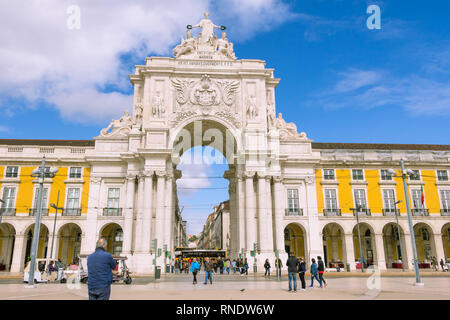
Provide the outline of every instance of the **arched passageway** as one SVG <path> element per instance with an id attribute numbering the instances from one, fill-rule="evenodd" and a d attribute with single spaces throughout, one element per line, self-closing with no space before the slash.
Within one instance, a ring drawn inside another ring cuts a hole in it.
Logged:
<path id="1" fill-rule="evenodd" d="M 436 250 L 433 232 L 431 228 L 428 224 L 420 222 L 414 225 L 414 233 L 416 244 L 417 252 L 417 256 L 419 264 L 419 268 L 423 268 L 426 269 L 431 268 L 432 259 L 436 257 Z"/>
<path id="2" fill-rule="evenodd" d="M 405 236 L 402 228 L 400 227 L 398 228 L 396 223 L 389 223 L 384 226 L 383 231 L 383 242 L 385 255 L 385 259 L 387 268 L 401 269 L 404 261 L 406 270 L 408 268 L 407 263 L 408 259 L 406 255 L 406 249 Z M 399 235 L 398 229 L 401 231 Z"/>
<path id="3" fill-rule="evenodd" d="M 110 223 L 105 226 L 102 229 L 101 233 L 101 237 L 106 239 L 107 241 L 107 251 L 111 253 L 111 254 L 115 256 L 119 256 L 122 252 L 123 236 L 123 231 L 121 227 L 117 224 L 115 223 Z"/>
<path id="4" fill-rule="evenodd" d="M 37 258 L 46 258 L 49 247 L 49 230 L 45 225 L 41 223 L 40 226 L 39 238 L 38 245 Z M 33 238 L 34 228 L 35 224 L 31 224 L 26 230 L 25 233 L 25 237 L 26 245 L 24 262 L 28 261 L 31 257 L 32 242 Z"/>
<path id="5" fill-rule="evenodd" d="M 325 265 L 329 268 L 336 268 L 338 265 L 340 268 L 344 268 L 347 262 L 346 255 L 344 233 L 343 229 L 338 223 L 329 223 L 324 227 L 322 232 L 323 236 L 324 258 Z"/>
<path id="6" fill-rule="evenodd" d="M 286 253 L 292 253 L 296 257 L 302 257 L 305 261 L 309 261 L 309 257 L 307 253 L 306 244 L 306 232 L 303 227 L 296 223 L 290 223 L 285 227 L 284 231 L 285 249 Z"/>
<path id="7" fill-rule="evenodd" d="M 67 265 L 71 263 L 76 263 L 80 252 L 81 242 L 81 238 L 82 232 L 79 226 L 73 223 L 68 223 L 61 227 L 58 233 L 58 259 L 62 262 Z"/>
<path id="8" fill-rule="evenodd" d="M 365 263 L 366 268 L 370 266 L 375 264 L 376 254 L 375 241 L 373 229 L 366 223 L 359 223 L 360 231 L 362 256 L 360 253 L 360 249 L 357 225 L 353 228 L 354 250 L 355 254 L 356 268 L 360 270 L 361 266 L 360 263 L 362 258 Z"/>
<path id="9" fill-rule="evenodd" d="M 13 255 L 15 239 L 15 235 L 16 233 L 14 228 L 11 224 L 5 223 L 0 224 L 0 271 L 9 271 L 10 269 Z"/>

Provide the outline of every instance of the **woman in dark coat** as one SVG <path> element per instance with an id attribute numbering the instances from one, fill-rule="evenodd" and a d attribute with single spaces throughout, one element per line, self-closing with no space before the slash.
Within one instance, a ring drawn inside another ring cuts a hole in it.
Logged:
<path id="1" fill-rule="evenodd" d="M 264 262 L 265 274 L 265 278 L 268 274 L 268 277 L 270 277 L 270 268 L 271 268 L 269 260 L 270 259 L 266 259 L 265 264 Z"/>
<path id="2" fill-rule="evenodd" d="M 324 280 L 323 275 L 325 271 L 324 261 L 323 263 L 321 256 L 318 256 L 318 268 L 319 278 L 325 286 L 326 287 L 327 285 L 325 279 Z"/>

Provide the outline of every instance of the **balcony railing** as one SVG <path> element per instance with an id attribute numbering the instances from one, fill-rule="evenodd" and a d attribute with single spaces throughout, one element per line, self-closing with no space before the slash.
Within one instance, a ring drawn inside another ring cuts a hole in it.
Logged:
<path id="1" fill-rule="evenodd" d="M 357 213 L 358 215 L 359 216 L 371 216 L 371 210 L 366 208 L 361 208 L 357 209 L 355 208 L 351 208 L 352 212 L 353 210 L 353 214 L 355 217 Z"/>
<path id="2" fill-rule="evenodd" d="M 64 216 L 80 216 L 81 214 L 81 209 L 79 208 L 64 208 L 62 214 Z"/>
<path id="3" fill-rule="evenodd" d="M 3 216 L 15 216 L 16 214 L 16 208 L 0 208 L 0 214 Z"/>
<path id="4" fill-rule="evenodd" d="M 287 208 L 289 209 L 285 209 L 285 215 L 288 216 L 303 216 L 303 209 L 299 208 Z"/>
<path id="5" fill-rule="evenodd" d="M 122 208 L 103 208 L 103 216 L 122 216 Z"/>
<path id="6" fill-rule="evenodd" d="M 413 208 L 412 211 L 412 215 L 415 216 L 429 216 L 429 210 L 427 209 L 417 208 Z"/>
<path id="7" fill-rule="evenodd" d="M 450 216 L 450 209 L 441 209 L 441 215 L 444 216 Z"/>
<path id="8" fill-rule="evenodd" d="M 37 214 L 38 210 L 37 208 L 30 208 L 29 211 L 29 216 L 35 216 Z M 42 208 L 41 211 L 41 216 L 48 216 L 49 210 L 48 208 Z"/>
<path id="9" fill-rule="evenodd" d="M 341 209 L 323 209 L 323 212 L 324 216 L 341 216 Z"/>
<path id="10" fill-rule="evenodd" d="M 381 210 L 383 210 L 383 215 L 386 216 L 391 216 L 400 215 L 400 213 L 398 209 L 389 208 L 385 208 Z"/>

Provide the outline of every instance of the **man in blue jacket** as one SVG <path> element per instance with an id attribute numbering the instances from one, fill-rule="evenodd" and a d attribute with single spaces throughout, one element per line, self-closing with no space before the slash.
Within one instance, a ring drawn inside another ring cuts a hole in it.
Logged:
<path id="1" fill-rule="evenodd" d="M 87 262 L 88 268 L 88 284 L 89 300 L 110 300 L 111 284 L 113 280 L 112 270 L 116 269 L 116 263 L 111 254 L 106 251 L 107 246 L 107 242 L 104 238 L 100 238 L 97 242 L 95 252 L 88 256 Z"/>

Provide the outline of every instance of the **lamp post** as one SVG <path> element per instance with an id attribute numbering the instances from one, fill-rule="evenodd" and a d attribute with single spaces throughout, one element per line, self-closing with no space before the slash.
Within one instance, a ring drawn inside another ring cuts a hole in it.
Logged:
<path id="1" fill-rule="evenodd" d="M 397 231 L 399 239 L 400 249 L 402 265 L 402 269 L 403 273 L 405 271 L 404 262 L 404 251 L 402 246 L 402 242 L 400 230 L 398 217 L 397 204 L 401 203 L 403 201 L 399 200 L 394 203 L 395 209 L 394 207 L 396 220 L 397 227 Z"/>
<path id="2" fill-rule="evenodd" d="M 57 217 L 57 212 L 59 209 L 63 210 L 63 208 L 58 207 L 59 200 L 59 196 L 60 192 L 58 189 L 57 200 L 57 201 L 56 205 L 52 203 L 50 206 L 55 209 L 55 213 L 53 229 L 52 238 L 51 248 L 50 255 L 50 259 L 52 259 L 53 258 L 52 253 L 53 255 L 53 250 L 55 234 L 55 230 Z"/>
<path id="3" fill-rule="evenodd" d="M 417 254 L 412 218 L 410 205 L 407 186 L 406 180 L 406 176 L 413 176 L 416 174 L 411 170 L 405 170 L 404 163 L 403 159 L 400 160 L 401 168 L 401 175 L 403 183 L 404 194 L 407 212 L 409 226 L 411 238 L 414 266 L 416 281 L 416 285 L 424 285 L 421 281 L 418 265 Z M 396 176 L 396 171 L 392 169 L 387 170 L 392 176 Z"/>
<path id="4" fill-rule="evenodd" d="M 31 253 L 30 267 L 28 283 L 28 287 L 34 287 L 34 274 L 36 261 L 39 242 L 40 230 L 40 226 L 42 210 L 43 186 L 45 177 L 49 177 L 53 178 L 58 170 L 56 168 L 52 168 L 46 173 L 45 166 L 45 157 L 44 155 L 41 166 L 33 170 L 31 176 L 35 177 L 40 178 L 40 184 L 38 192 L 37 203 L 37 210 L 35 223 L 32 242 Z"/>
<path id="5" fill-rule="evenodd" d="M 357 223 L 358 241 L 359 245 L 360 261 L 361 269 L 363 273 L 364 271 L 364 265 L 363 260 L 362 247 L 360 231 L 359 219 L 359 215 L 358 213 L 361 208 L 360 204 L 359 206 L 358 204 L 355 209 L 355 214 L 357 219 Z"/>

